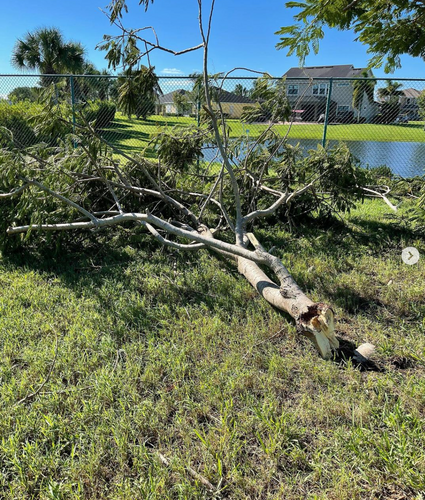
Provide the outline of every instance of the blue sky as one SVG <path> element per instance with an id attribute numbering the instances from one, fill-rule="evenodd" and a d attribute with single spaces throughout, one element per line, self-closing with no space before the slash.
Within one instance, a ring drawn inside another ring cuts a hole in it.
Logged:
<path id="1" fill-rule="evenodd" d="M 299 65 L 296 57 L 287 57 L 285 51 L 277 51 L 275 47 L 279 37 L 274 34 L 281 26 L 292 24 L 292 10 L 285 9 L 285 2 L 281 0 L 264 0 L 260 2 L 252 0 L 217 0 L 210 49 L 209 72 L 227 71 L 236 66 L 243 66 L 280 76 L 290 67 Z M 94 49 L 104 33 L 113 34 L 118 32 L 98 8 L 104 8 L 108 0 L 19 0 L 3 2 L 0 23 L 0 74 L 16 73 L 10 62 L 10 57 L 15 41 L 27 32 L 41 26 L 55 26 L 62 30 L 65 38 L 81 42 L 86 47 L 88 59 L 100 69 L 108 67 L 103 53 Z M 162 45 L 178 50 L 200 43 L 197 16 L 197 0 L 156 0 L 146 14 L 136 0 L 129 0 L 129 14 L 124 18 L 126 26 L 135 28 L 150 25 L 155 27 Z M 319 55 L 310 55 L 306 61 L 306 65 L 352 64 L 357 67 L 365 66 L 368 59 L 365 46 L 353 41 L 354 33 L 329 30 L 321 44 Z M 151 57 L 159 75 L 185 75 L 202 69 L 201 53 L 197 52 L 178 57 L 157 51 Z M 402 60 L 402 68 L 394 73 L 394 78 L 425 78 L 425 61 L 405 56 Z M 381 68 L 374 71 L 376 76 L 386 76 Z"/>

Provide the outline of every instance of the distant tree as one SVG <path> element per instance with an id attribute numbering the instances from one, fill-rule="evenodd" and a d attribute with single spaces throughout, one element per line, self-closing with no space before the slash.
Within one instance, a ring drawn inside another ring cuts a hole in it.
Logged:
<path id="1" fill-rule="evenodd" d="M 420 95 L 417 100 L 417 101 L 419 108 L 419 114 L 425 121 L 425 89 Z M 425 197 L 424 200 L 425 202 Z"/>
<path id="2" fill-rule="evenodd" d="M 100 99 L 98 100 L 108 100 L 110 97 L 112 87 L 114 84 L 115 80 L 111 78 L 105 78 L 105 76 L 110 76 L 110 73 L 104 69 L 100 71 L 90 62 L 86 61 L 83 66 L 81 74 L 84 76 L 80 77 L 74 78 L 77 98 L 83 101 Z M 94 77 L 99 76 L 99 79 Z"/>
<path id="3" fill-rule="evenodd" d="M 8 94 L 8 98 L 13 102 L 24 101 L 34 102 L 37 100 L 38 94 L 39 89 L 35 87 L 17 87 Z"/>
<path id="4" fill-rule="evenodd" d="M 245 87 L 240 83 L 236 85 L 234 91 L 232 92 L 236 95 L 243 96 L 248 96 L 248 91 L 246 87 Z"/>
<path id="5" fill-rule="evenodd" d="M 80 43 L 72 42 L 65 42 L 64 37 L 58 28 L 42 28 L 26 34 L 24 38 L 18 39 L 12 53 L 12 63 L 15 68 L 22 70 L 36 70 L 43 74 L 50 75 L 65 73 L 81 73 L 84 63 L 84 48 Z M 43 79 L 42 84 L 50 83 Z"/>
<path id="6" fill-rule="evenodd" d="M 133 113 L 137 119 L 141 118 L 146 119 L 149 115 L 154 114 L 157 96 L 162 93 L 158 81 L 158 77 L 156 76 L 154 67 L 149 68 L 144 66 L 137 70 L 127 69 L 118 80 L 118 106 L 129 118 Z"/>
<path id="7" fill-rule="evenodd" d="M 382 101 L 387 102 L 394 100 L 399 100 L 399 98 L 402 94 L 401 87 L 402 89 L 402 84 L 398 82 L 395 82 L 391 80 L 387 80 L 385 87 L 378 89 L 378 96 Z"/>
<path id="8" fill-rule="evenodd" d="M 192 108 L 192 104 L 189 100 L 188 96 L 186 94 L 176 91 L 173 95 L 173 101 L 176 107 L 177 113 L 177 114 L 182 115 L 189 114 Z"/>
<path id="9" fill-rule="evenodd" d="M 365 94 L 369 103 L 374 103 L 374 91 L 376 83 L 376 79 L 370 79 L 368 80 L 364 79 L 370 76 L 367 70 L 363 70 L 360 77 L 353 82 L 353 98 L 352 105 L 357 111 L 357 121 L 359 121 L 360 117 L 361 106 L 363 102 Z"/>
<path id="10" fill-rule="evenodd" d="M 393 82 L 392 80 L 388 80 L 385 87 L 378 89 L 377 93 L 379 98 L 381 102 L 381 115 L 383 123 L 390 123 L 394 121 L 400 111 L 400 97 L 402 94 L 401 87 L 402 89 L 402 84 L 398 82 Z"/>

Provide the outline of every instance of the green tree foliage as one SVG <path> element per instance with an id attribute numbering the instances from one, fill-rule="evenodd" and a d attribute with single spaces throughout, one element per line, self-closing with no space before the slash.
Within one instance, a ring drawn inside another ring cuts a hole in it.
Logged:
<path id="1" fill-rule="evenodd" d="M 190 167 L 194 165 L 199 159 L 203 158 L 203 154 L 202 149 L 205 141 L 209 139 L 207 137 L 208 131 L 201 132 L 198 127 L 174 127 L 171 131 L 161 132 L 156 135 L 153 141 L 158 158 L 161 162 L 169 168 L 182 172 L 188 171 Z"/>
<path id="2" fill-rule="evenodd" d="M 274 79 L 268 75 L 264 76 L 256 80 L 253 90 L 250 96 L 253 100 L 257 100 L 258 104 L 257 107 L 248 107 L 243 111 L 242 119 L 247 122 L 262 121 L 270 121 L 274 123 L 288 120 L 291 113 L 291 107 L 287 97 L 285 80 L 278 80 Z"/>
<path id="3" fill-rule="evenodd" d="M 0 102 L 0 148 L 7 147 L 14 144 L 20 149 L 33 145 L 38 141 L 32 123 L 33 119 L 40 111 L 40 106 L 30 104 L 24 101 L 11 105 L 6 102 Z"/>
<path id="4" fill-rule="evenodd" d="M 364 79 L 370 77 L 368 71 L 364 70 L 361 74 L 360 78 L 355 80 L 353 83 L 353 99 L 352 103 L 353 107 L 357 110 L 358 114 L 358 121 L 360 116 L 360 109 L 365 95 L 369 103 L 374 103 L 374 93 L 376 82 L 376 80 L 372 79 Z"/>
<path id="5" fill-rule="evenodd" d="M 394 121 L 398 115 L 400 111 L 400 97 L 402 94 L 401 87 L 402 89 L 402 84 L 397 82 L 393 82 L 392 80 L 388 80 L 385 87 L 379 88 L 377 92 L 379 98 L 381 102 L 381 107 L 380 118 L 383 123 L 390 123 Z"/>
<path id="6" fill-rule="evenodd" d="M 108 100 L 111 96 L 111 91 L 115 81 L 113 78 L 104 78 L 111 75 L 106 69 L 100 71 L 91 63 L 86 61 L 83 66 L 81 73 L 81 75 L 86 75 L 88 76 L 74 77 L 75 100 L 84 102 L 90 100 Z"/>
<path id="7" fill-rule="evenodd" d="M 173 95 L 173 102 L 176 107 L 177 114 L 180 115 L 185 115 L 191 112 L 192 108 L 192 104 L 189 100 L 189 97 L 185 94 L 187 93 L 182 93 L 178 91 L 176 91 Z"/>
<path id="8" fill-rule="evenodd" d="M 146 119 L 147 117 L 155 112 L 155 106 L 158 95 L 162 93 L 158 83 L 158 78 L 154 72 L 155 68 L 151 67 L 142 66 L 140 70 L 127 69 L 124 73 L 118 80 L 119 87 L 118 92 L 118 107 L 129 117 L 134 114 L 138 118 Z"/>
<path id="9" fill-rule="evenodd" d="M 83 115 L 85 119 L 90 122 L 93 122 L 96 129 L 108 127 L 114 119 L 116 110 L 116 107 L 114 103 L 100 100 L 92 101 L 85 106 L 83 110 Z"/>
<path id="10" fill-rule="evenodd" d="M 276 34 L 281 35 L 280 42 L 276 45 L 279 49 L 288 48 L 288 55 L 296 54 L 303 63 L 312 48 L 314 53 L 318 52 L 320 40 L 324 37 L 324 28 L 328 27 L 343 30 L 353 30 L 356 35 L 356 39 L 367 46 L 368 53 L 373 55 L 369 64 L 374 67 L 381 67 L 384 63 L 384 68 L 387 73 L 400 66 L 400 56 L 404 54 L 425 59 L 425 3 L 421 1 L 401 0 L 336 0 L 330 1 L 314 0 L 288 1 L 285 6 L 299 10 L 294 16 L 296 24 L 290 26 L 282 27 Z"/>
<path id="11" fill-rule="evenodd" d="M 247 88 L 242 85 L 240 83 L 236 85 L 234 91 L 232 92 L 236 95 L 243 96 L 248 96 L 249 93 Z"/>
<path id="12" fill-rule="evenodd" d="M 421 117 L 425 120 L 425 91 L 422 91 L 422 92 L 418 98 L 417 101 L 419 109 L 419 113 Z"/>
<path id="13" fill-rule="evenodd" d="M 8 98 L 14 103 L 22 101 L 34 102 L 37 101 L 39 93 L 39 89 L 35 87 L 17 87 L 8 94 Z"/>
<path id="14" fill-rule="evenodd" d="M 13 50 L 12 57 L 12 63 L 18 70 L 36 70 L 43 74 L 81 73 L 84 65 L 84 48 L 80 43 L 72 42 L 66 42 L 60 30 L 56 28 L 41 28 L 32 32 L 28 32 L 22 39 L 18 39 Z"/>

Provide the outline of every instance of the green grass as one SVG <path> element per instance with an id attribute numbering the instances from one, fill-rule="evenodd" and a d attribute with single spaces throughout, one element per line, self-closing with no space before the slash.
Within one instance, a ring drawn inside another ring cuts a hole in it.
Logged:
<path id="1" fill-rule="evenodd" d="M 164 249 L 144 237 L 130 237 L 122 248 L 113 243 L 89 255 L 75 254 L 8 256 L 0 261 L 0 497 L 7 499 L 196 499 L 209 498 L 250 499 L 419 499 L 425 488 L 425 347 L 424 260 L 412 267 L 401 263 L 401 248 L 414 245 L 425 255 L 425 243 L 401 223 L 389 218 L 387 205 L 370 200 L 339 222 L 323 229 L 317 224 L 304 228 L 302 237 L 287 232 L 283 227 L 257 232 L 266 248 L 273 246 L 311 298 L 333 304 L 337 317 L 337 332 L 345 351 L 366 341 L 376 344 L 376 371 L 359 371 L 348 357 L 324 362 L 309 342 L 296 334 L 292 321 L 267 305 L 232 266 L 203 251 L 198 255 L 180 254 Z M 212 493 L 188 472 L 188 465 L 219 489 Z M 18 402 L 36 391 L 47 381 L 37 395 Z M 169 466 L 162 464 L 158 452 L 167 458 Z"/>
<path id="2" fill-rule="evenodd" d="M 126 152 L 132 152 L 141 150 L 147 146 L 150 139 L 155 133 L 168 127 L 196 125 L 196 119 L 187 117 L 159 116 L 152 116 L 145 120 L 129 119 L 118 112 L 113 126 L 107 129 L 104 134 L 111 142 Z M 425 142 L 425 134 L 423 122 L 413 122 L 409 124 L 392 125 L 372 124 L 344 124 L 328 126 L 327 135 L 327 140 L 352 141 L 404 142 Z M 294 139 L 315 139 L 321 142 L 323 134 L 323 124 L 295 124 L 291 127 L 288 137 Z M 237 120 L 228 120 L 232 138 L 246 136 L 248 129 L 250 139 L 256 138 L 266 129 L 268 125 L 258 124 L 245 124 Z M 276 125 L 275 130 L 284 137 L 288 131 L 288 125 Z"/>

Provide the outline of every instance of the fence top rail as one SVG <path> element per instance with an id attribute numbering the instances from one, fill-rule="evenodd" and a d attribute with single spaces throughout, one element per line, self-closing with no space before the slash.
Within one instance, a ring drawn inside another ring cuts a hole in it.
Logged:
<path id="1" fill-rule="evenodd" d="M 392 81 L 402 82 L 403 81 L 421 81 L 425 82 L 425 78 L 407 78 L 385 77 L 310 77 L 306 76 L 290 77 L 269 77 L 274 80 L 303 81 L 320 80 L 331 81 L 356 81 L 363 80 Z M 0 74 L 0 78 L 5 77 L 26 77 L 33 77 L 68 78 L 72 77 L 85 78 L 95 78 L 100 79 L 104 78 L 111 79 L 116 79 L 121 77 L 118 75 L 93 75 L 71 74 Z M 193 77 L 181 75 L 158 75 L 158 79 L 183 80 L 191 79 Z M 228 77 L 218 77 L 219 80 L 256 80 L 260 77 L 244 76 L 232 76 Z"/>

